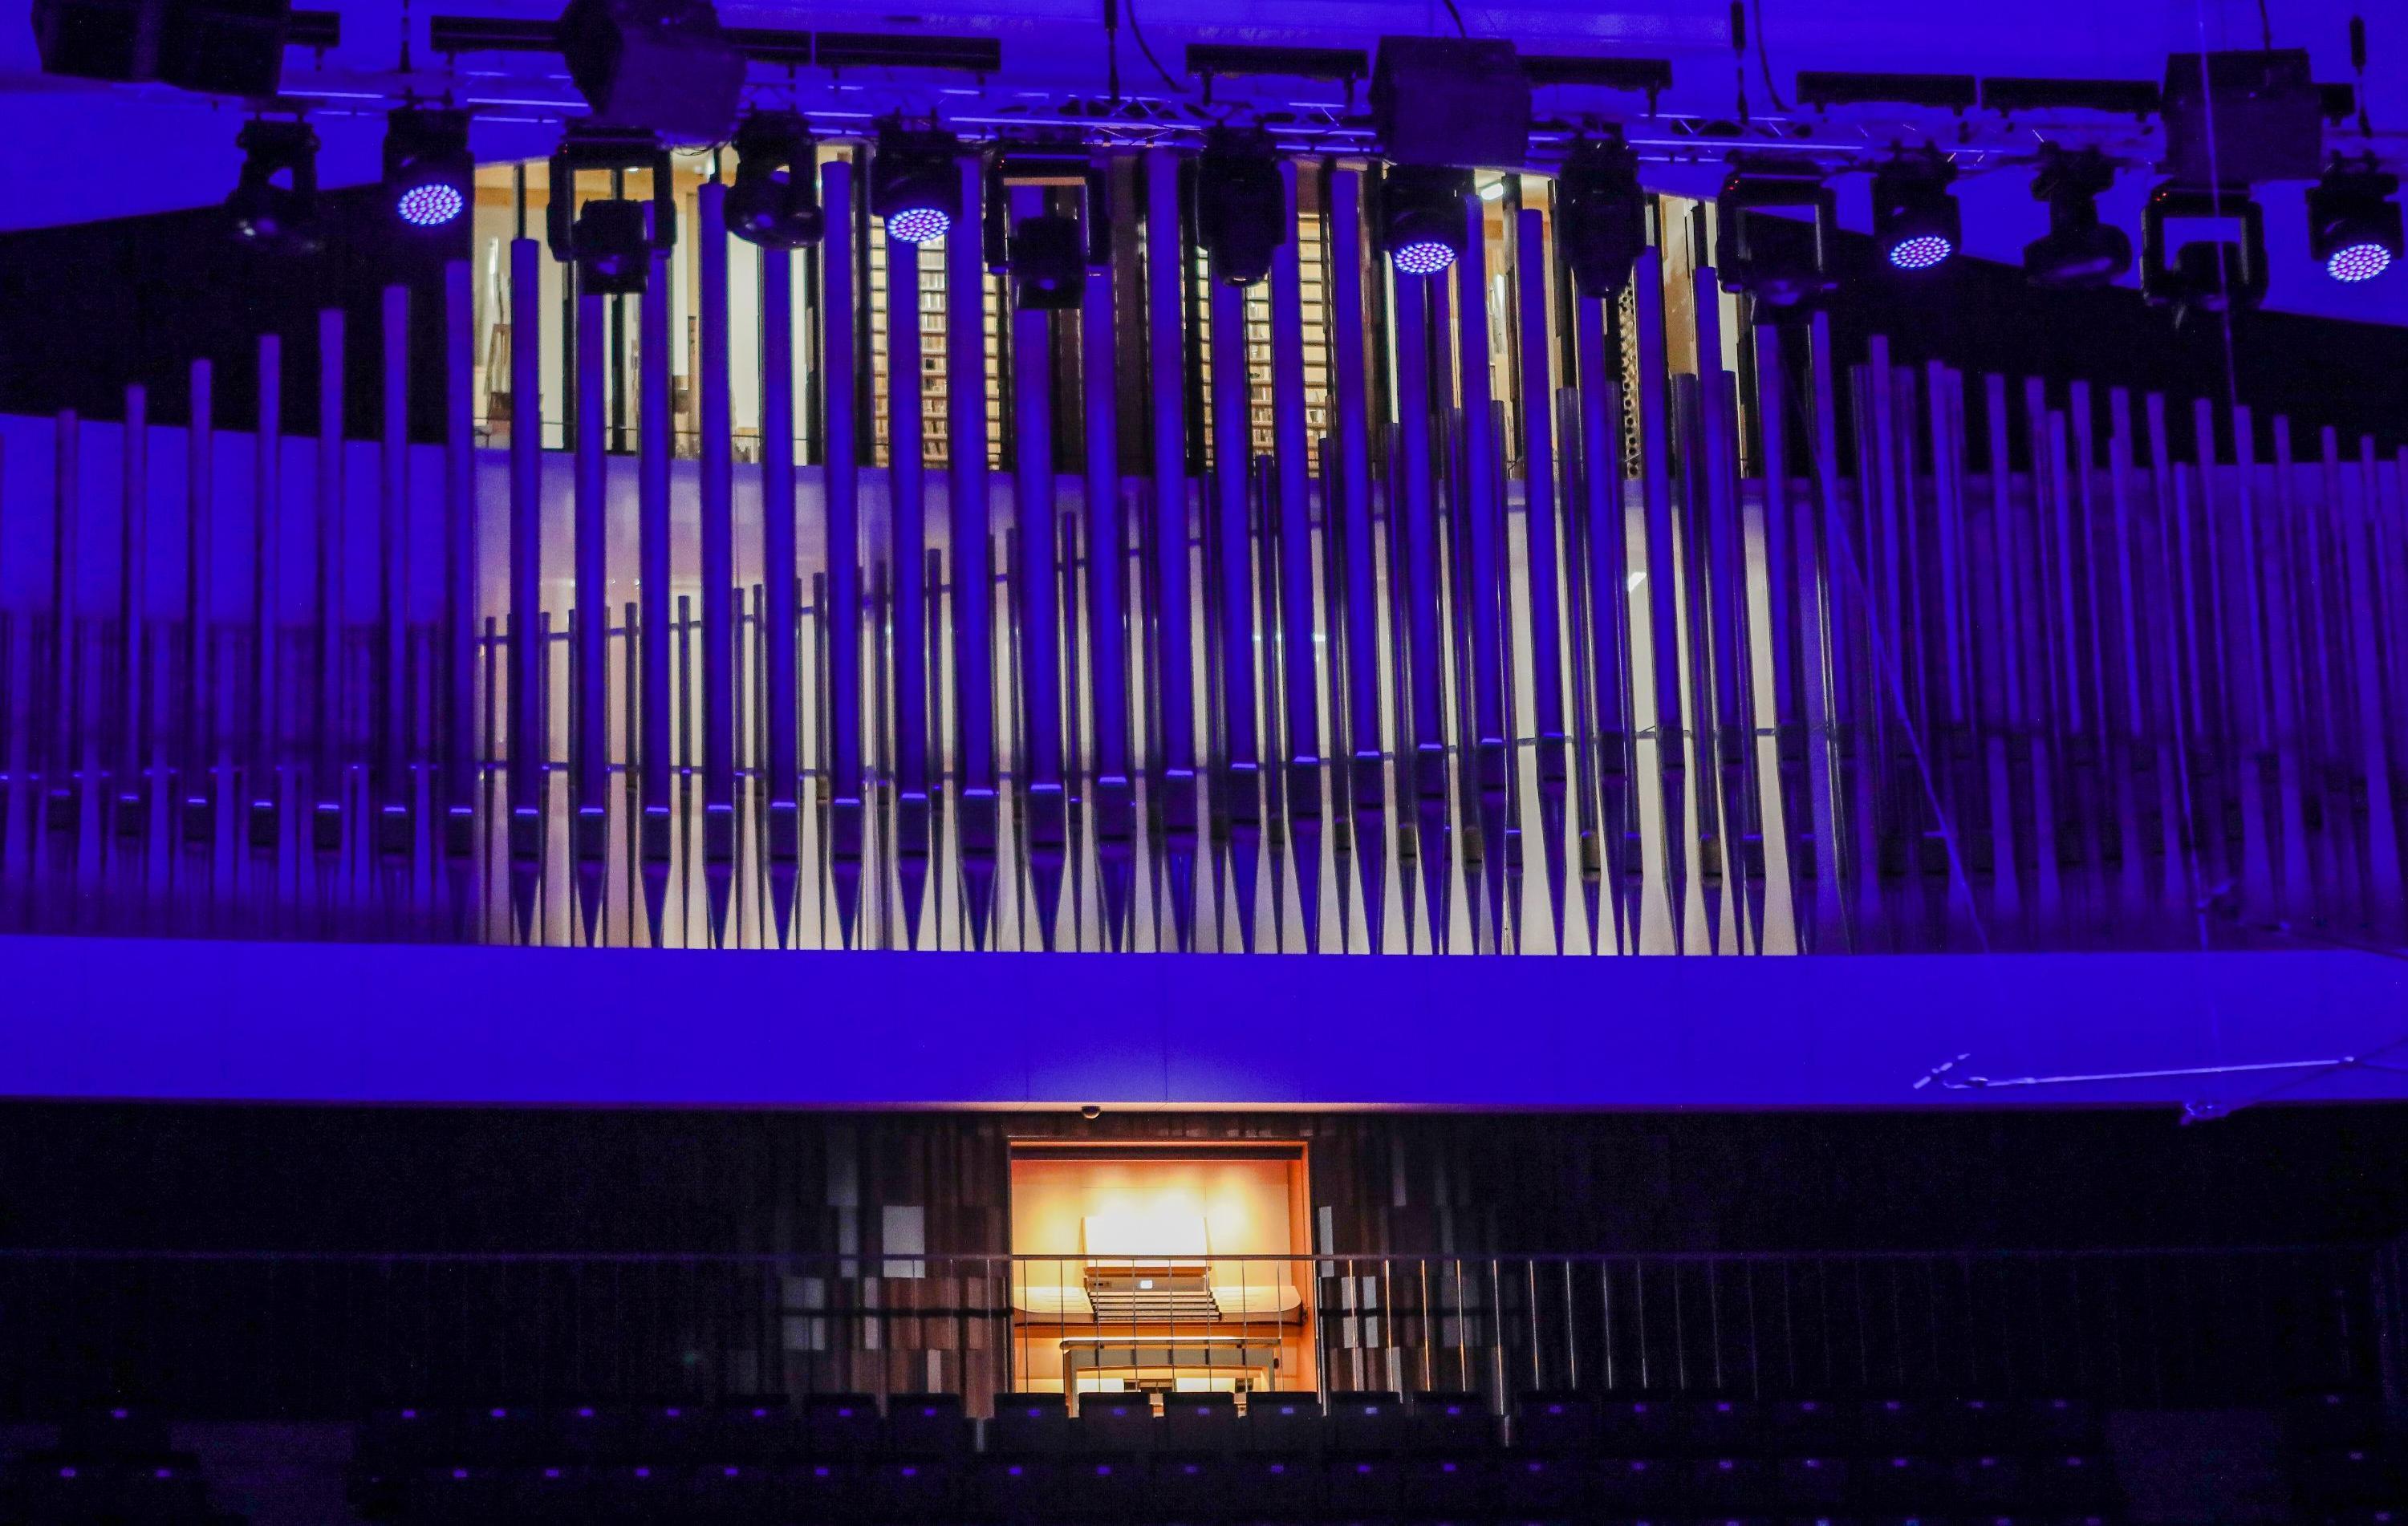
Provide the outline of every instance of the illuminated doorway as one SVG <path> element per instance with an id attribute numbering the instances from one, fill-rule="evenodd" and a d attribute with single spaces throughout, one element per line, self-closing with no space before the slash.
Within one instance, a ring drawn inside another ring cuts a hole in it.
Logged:
<path id="1" fill-rule="evenodd" d="M 1312 1325 L 1306 1161 L 1302 1144 L 1056 1144 L 1015 1143 L 1011 1156 L 1013 1370 L 1018 1390 L 1071 1393 L 1298 1391 L 1315 1387 Z"/>

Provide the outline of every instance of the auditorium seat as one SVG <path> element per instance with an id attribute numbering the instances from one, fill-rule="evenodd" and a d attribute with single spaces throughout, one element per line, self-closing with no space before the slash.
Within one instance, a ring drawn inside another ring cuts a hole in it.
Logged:
<path id="1" fill-rule="evenodd" d="M 1226 1392 L 1170 1392 L 1163 1395 L 1160 1446 L 1167 1451 L 1193 1454 L 1217 1454 L 1236 1451 L 1241 1439 L 1234 1394 Z"/>
<path id="2" fill-rule="evenodd" d="M 991 1450 L 972 1463 L 964 1503 L 980 1519 L 1008 1526 L 1054 1519 L 1055 1505 L 1062 1490 L 1060 1476 L 1066 1464 L 1058 1456 L 1038 1452 L 996 1453 Z M 796 1518 L 808 1519 L 828 1519 L 815 1515 Z"/>
<path id="3" fill-rule="evenodd" d="M 1376 1519 L 1394 1514 L 1401 1497 L 1401 1463 L 1392 1456 L 1369 1452 L 1355 1452 L 1328 1458 L 1325 1473 L 1326 1512 L 1340 1519 Z"/>
<path id="4" fill-rule="evenodd" d="M 1511 1517 L 1542 1517 L 1572 1509 L 1603 1508 L 1596 1464 L 1583 1456 L 1534 1451 L 1509 1456 L 1499 1462 L 1491 1476 L 1499 1509 Z"/>
<path id="5" fill-rule="evenodd" d="M 1468 1452 L 1458 1455 L 1421 1455 L 1408 1460 L 1402 1469 L 1400 1497 L 1404 1510 L 1417 1516 L 1474 1516 L 1486 1513 L 1495 1504 L 1499 1462 L 1484 1452 Z"/>
<path id="6" fill-rule="evenodd" d="M 1847 1468 L 1840 1459 L 1823 1456 L 1784 1456 L 1775 1464 L 1773 1490 L 1784 1509 L 1799 1513 L 1819 1513 L 1840 1510 L 1848 1505 Z"/>
<path id="7" fill-rule="evenodd" d="M 2302 1505 L 2315 1511 L 2339 1507 L 2397 1505 L 2402 1503 L 2401 1476 L 2387 1454 L 2376 1446 L 2363 1445 L 2312 1450 L 2299 1456 L 2294 1466 L 2294 1479 Z"/>
<path id="8" fill-rule="evenodd" d="M 1684 1442 L 1678 1402 L 1658 1398 L 1611 1398 L 1600 1406 L 1598 1444 L 1605 1455 L 1622 1457 L 1666 1457 L 1684 1449 Z"/>
<path id="9" fill-rule="evenodd" d="M 801 1412 L 804 1446 L 812 1458 L 859 1459 L 875 1454 L 882 1440 L 883 1419 L 877 1398 L 867 1393 L 810 1394 L 803 1402 Z"/>
<path id="10" fill-rule="evenodd" d="M 770 1421 L 772 1415 L 783 1421 L 784 1405 L 728 1406 L 716 1410 L 692 1403 L 657 1403 L 642 1405 L 630 1419 L 626 1439 L 632 1461 L 663 1467 L 695 1465 L 710 1455 L 748 1461 L 766 1461 L 775 1447 Z M 759 1417 L 749 1413 L 753 1407 L 765 1410 Z"/>
<path id="11" fill-rule="evenodd" d="M 1401 1394 L 1387 1391 L 1332 1391 L 1326 1404 L 1327 1445 L 1334 1453 L 1348 1456 L 1384 1456 L 1402 1450 L 1407 1435 L 1407 1410 Z"/>
<path id="12" fill-rule="evenodd" d="M 1266 1391 L 1249 1395 L 1243 1424 L 1247 1448 L 1259 1453 L 1301 1456 L 1315 1455 L 1322 1449 L 1325 1436 L 1323 1408 L 1320 1399 L 1312 1392 Z"/>
<path id="13" fill-rule="evenodd" d="M 961 1479 L 959 1461 L 946 1456 L 910 1457 L 891 1456 L 869 1465 L 858 1475 L 861 1504 L 867 1519 L 887 1522 L 917 1522 L 946 1519 L 956 1507 Z"/>
<path id="14" fill-rule="evenodd" d="M 1323 1497 L 1323 1476 L 1319 1462 L 1309 1456 L 1255 1454 L 1240 1457 L 1232 1468 L 1230 1497 L 1230 1519 L 1256 1522 L 1310 1520 L 1320 1513 Z"/>
<path id="15" fill-rule="evenodd" d="M 896 1394 L 887 1404 L 883 1442 L 884 1455 L 898 1459 L 957 1459 L 969 1452 L 972 1437 L 960 1395 L 942 1393 Z"/>
<path id="16" fill-rule="evenodd" d="M 1696 1454 L 1711 1457 L 1735 1457 L 1759 1455 L 1765 1448 L 1767 1439 L 1757 1406 L 1748 1400 L 1727 1396 L 1698 1398 L 1678 1407 L 1676 1428 L 1681 1444 Z"/>
<path id="17" fill-rule="evenodd" d="M 1070 1448 L 1071 1433 L 1066 1399 L 1062 1394 L 1012 1393 L 996 1395 L 994 1416 L 984 1425 L 984 1450 L 989 1454 L 1017 1458 L 1056 1455 Z"/>
<path id="18" fill-rule="evenodd" d="M 1823 1399 L 1808 1397 L 1785 1399 L 1765 1405 L 1762 1414 L 1768 1436 L 1782 1452 L 1797 1456 L 1834 1454 L 1849 1450 L 1858 1434 L 1846 1407 Z"/>
<path id="19" fill-rule="evenodd" d="M 2017 1459 L 1993 1452 L 1984 1452 L 1957 1460 L 1954 1469 L 1954 1500 L 1973 1512 L 1985 1516 L 1998 1511 L 2012 1510 L 2026 1503 L 2023 1471 Z"/>
<path id="20" fill-rule="evenodd" d="M 1406 1431 L 1407 1449 L 1419 1456 L 1466 1456 L 1492 1450 L 1498 1443 L 1498 1425 L 1485 1400 L 1474 1392 L 1433 1391 L 1413 1394 L 1410 1405 Z"/>
<path id="21" fill-rule="evenodd" d="M 1692 1500 L 1699 1508 L 1716 1515 L 1744 1514 L 1765 1504 L 1769 1495 L 1768 1476 L 1761 1459 L 1725 1455 L 1696 1460 L 1690 1466 L 1688 1477 Z"/>
<path id="22" fill-rule="evenodd" d="M 1159 1425 L 1150 1395 L 1136 1393 L 1089 1393 L 1080 1396 L 1075 1422 L 1079 1449 L 1089 1454 L 1141 1457 L 1152 1452 L 1157 1441 Z"/>
<path id="23" fill-rule="evenodd" d="M 1238 1463 L 1230 1451 L 1168 1452 L 1154 1461 L 1145 1504 L 1147 1519 L 1166 1522 L 1209 1521 L 1224 1519 Z"/>
<path id="24" fill-rule="evenodd" d="M 121 1402 L 74 1411 L 61 1424 L 58 1450 L 64 1454 L 94 1461 L 141 1462 L 162 1456 L 171 1451 L 166 1418 L 144 1406 Z"/>
<path id="25" fill-rule="evenodd" d="M 2381 1437 L 2384 1428 L 2383 1404 L 2378 1395 L 2357 1391 L 2328 1389 L 2294 1394 L 2285 1407 L 2286 1427 L 2292 1448 L 2301 1452 L 2332 1450 L 2373 1443 Z"/>
<path id="26" fill-rule="evenodd" d="M 1554 1456 L 1583 1456 L 1594 1453 L 1600 1438 L 1598 1405 L 1589 1395 L 1567 1392 L 1534 1391 L 1522 1394 L 1516 1401 L 1512 1422 L 1512 1441 L 1515 1449 Z"/>

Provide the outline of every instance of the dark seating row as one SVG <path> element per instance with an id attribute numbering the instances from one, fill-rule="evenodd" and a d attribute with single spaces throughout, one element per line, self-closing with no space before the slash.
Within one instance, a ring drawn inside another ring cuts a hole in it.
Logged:
<path id="1" fill-rule="evenodd" d="M 1449 1516 L 1496 1510 L 1514 1516 L 1785 1518 L 1867 1511 L 1901 1517 L 1924 1514 L 2016 1519 L 2105 1510 L 2113 1491 L 2105 1469 L 2087 1458 L 2047 1469 L 1981 1458 L 1954 1468 L 1914 1466 L 1854 1476 L 1842 1463 L 1810 1460 L 1757 1470 L 1733 1461 L 1687 1463 L 1594 1462 L 1495 1454 L 1456 1458 L 1197 1456 L 1025 1459 L 769 1465 L 466 1467 L 419 1470 L 388 1478 L 362 1505 L 415 1520 L 731 1517 L 751 1519 L 917 1520 L 963 1518 L 990 1521 L 1279 1519 L 1414 1513 Z"/>
<path id="2" fill-rule="evenodd" d="M 1939 1405 L 1899 1399 L 1842 1405 L 1811 1399 L 1761 1405 L 1732 1399 L 1599 1397 L 1583 1394 L 1525 1394 L 1505 1425 L 1475 1393 L 1254 1393 L 1241 1410 L 1228 1393 L 1168 1394 L 1159 1411 L 1146 1395 L 1085 1395 L 1072 1410 L 1061 1395 L 999 1395 L 993 1418 L 974 1431 L 953 1394 L 898 1395 L 882 1407 L 871 1395 L 843 1394 L 710 1405 L 670 1403 L 634 1406 L 395 1408 L 370 1420 L 360 1453 L 368 1463 L 718 1462 L 760 1463 L 825 1457 L 943 1458 L 971 1452 L 1030 1456 L 1239 1452 L 1389 1456 L 1462 1454 L 1500 1446 L 1545 1455 L 1695 1458 L 2079 1451 L 2096 1448 L 2099 1422 L 2089 1406 L 2069 1399 L 2002 1404 L 1973 1400 Z"/>

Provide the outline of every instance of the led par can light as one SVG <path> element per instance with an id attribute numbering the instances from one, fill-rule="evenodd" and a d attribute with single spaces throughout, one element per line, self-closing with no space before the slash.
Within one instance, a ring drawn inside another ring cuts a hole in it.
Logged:
<path id="1" fill-rule="evenodd" d="M 1897 270 L 1912 272 L 1932 269 L 1951 258 L 1961 245 L 1961 209 L 1949 187 L 1956 175 L 1954 164 L 1935 151 L 1896 156 L 1874 169 L 1872 188 L 1872 223 L 1875 239 L 1886 262 Z"/>
<path id="2" fill-rule="evenodd" d="M 1388 253 L 1397 273 L 1405 276 L 1433 276 L 1447 270 L 1465 251 L 1468 225 L 1465 202 L 1474 189 L 1471 171 L 1428 166 L 1389 165 L 1380 182 L 1379 223 L 1382 248 Z"/>
<path id="3" fill-rule="evenodd" d="M 475 164 L 468 146 L 468 115 L 463 111 L 413 107 L 394 110 L 389 117 L 382 158 L 382 185 L 392 215 L 407 229 L 432 231 L 453 225 L 468 209 L 473 199 Z"/>
<path id="4" fill-rule="evenodd" d="M 2354 165 L 2337 162 L 2307 194 L 2311 254 L 2329 278 L 2344 284 L 2356 284 L 2381 276 L 2402 258 L 2403 211 L 2393 196 L 2399 188 L 2398 177 L 2380 170 L 2369 160 Z"/>
<path id="5" fill-rule="evenodd" d="M 924 244 L 945 236 L 959 213 L 961 197 L 960 140 L 953 134 L 937 129 L 909 129 L 896 121 L 881 125 L 873 148 L 868 178 L 871 211 L 882 220 L 889 236 L 910 244 Z"/>

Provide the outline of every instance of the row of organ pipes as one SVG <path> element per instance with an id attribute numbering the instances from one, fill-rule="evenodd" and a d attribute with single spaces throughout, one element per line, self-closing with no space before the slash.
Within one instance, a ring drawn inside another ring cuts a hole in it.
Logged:
<path id="1" fill-rule="evenodd" d="M 2227 405 L 1893 364 L 1885 342 L 1840 368 L 1828 316 L 1754 327 L 1744 379 L 1723 363 L 1727 304 L 1710 267 L 1674 271 L 1693 367 L 1670 363 L 1665 258 L 1649 249 L 1621 303 L 1571 294 L 1539 208 L 1508 203 L 1505 269 L 1490 268 L 1481 199 L 1467 197 L 1468 255 L 1440 278 L 1391 276 L 1368 237 L 1361 166 L 1285 160 L 1291 235 L 1269 274 L 1268 367 L 1249 353 L 1245 291 L 1187 288 L 1174 150 L 1120 168 L 1148 250 L 1180 255 L 1091 269 L 1077 314 L 1000 311 L 974 235 L 928 251 L 834 216 L 816 257 L 760 253 L 760 460 L 735 459 L 724 190 L 703 188 L 698 230 L 698 461 L 672 436 L 669 250 L 640 296 L 633 456 L 606 449 L 605 297 L 576 296 L 567 450 L 526 426 L 479 446 L 469 265 L 448 265 L 439 292 L 385 292 L 381 439 L 282 440 L 280 339 L 259 340 L 260 421 L 247 440 L 212 426 L 209 361 L 193 361 L 194 428 L 151 427 L 134 387 L 124 421 L 9 420 L 0 663 L 0 925 L 35 929 L 656 945 L 1333 951 L 1813 952 L 2171 947 L 2271 936 L 2398 941 L 2402 930 L 2397 759 L 2408 738 L 2408 457 Z M 539 244 L 509 246 L 509 392 L 526 418 L 543 392 Z M 1297 207 L 1302 180 L 1325 260 L 1326 428 L 1311 428 Z M 865 463 L 867 260 L 885 262 L 888 464 Z M 924 417 L 915 296 L 927 258 L 945 264 L 947 406 Z M 989 460 L 988 335 L 1009 348 L 1009 472 L 925 467 L 927 431 L 953 464 Z M 374 462 L 373 613 L 350 578 L 353 460 Z M 411 302 L 443 307 L 445 373 L 407 374 Z M 342 419 L 344 314 L 319 330 L 321 421 Z M 1492 395 L 1492 320 L 1511 323 L 1517 410 Z M 441 389 L 444 441 L 409 444 L 406 398 Z M 1201 442 L 1189 439 L 1191 346 L 1210 374 Z M 821 165 L 825 206 L 853 206 L 855 164 Z M 1268 369 L 1272 449 L 1257 452 L 1249 408 Z M 820 460 L 797 464 L 798 409 L 814 404 Z M 1056 435 L 1082 446 L 1082 470 L 1056 475 Z M 962 160 L 965 207 L 987 189 L 976 156 Z M 1124 470 L 1127 431 L 1143 431 L 1147 473 Z"/>

